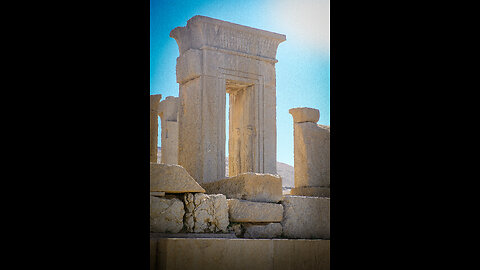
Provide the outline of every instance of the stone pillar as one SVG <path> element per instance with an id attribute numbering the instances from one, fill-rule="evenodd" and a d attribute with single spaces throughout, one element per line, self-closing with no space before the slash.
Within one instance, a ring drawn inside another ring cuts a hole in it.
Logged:
<path id="1" fill-rule="evenodd" d="M 276 174 L 276 113 L 275 58 L 278 45 L 287 39 L 284 35 L 239 25 L 202 16 L 195 16 L 187 21 L 187 26 L 174 28 L 169 35 L 177 41 L 180 55 L 177 59 L 176 74 L 179 85 L 179 111 L 178 115 L 179 137 L 178 164 L 184 167 L 194 179 L 201 183 L 212 182 L 225 178 L 225 137 L 226 92 L 242 91 L 249 102 L 240 102 L 236 108 L 240 121 L 229 124 L 235 129 L 230 129 L 230 135 L 239 134 L 228 159 L 237 162 L 229 175 L 250 171 L 260 173 Z"/>
<path id="2" fill-rule="evenodd" d="M 289 113 L 292 114 L 294 123 L 294 177 L 295 187 L 291 192 L 292 195 L 298 195 L 322 197 L 330 197 L 330 127 L 316 124 L 319 119 L 319 110 L 311 108 L 294 108 L 289 110 Z"/>
<path id="3" fill-rule="evenodd" d="M 161 101 L 158 108 L 158 114 L 161 119 L 161 163 L 168 164 L 178 164 L 178 120 L 177 122 L 178 114 L 178 97 L 168 96 L 165 100 Z"/>
<path id="4" fill-rule="evenodd" d="M 161 99 L 161 94 L 157 94 L 159 95 L 150 95 L 150 162 L 157 163 L 157 157 L 158 137 L 158 106 Z"/>

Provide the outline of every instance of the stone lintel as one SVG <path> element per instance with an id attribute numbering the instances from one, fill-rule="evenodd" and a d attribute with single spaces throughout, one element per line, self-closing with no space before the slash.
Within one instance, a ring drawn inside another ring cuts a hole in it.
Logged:
<path id="1" fill-rule="evenodd" d="M 233 199 L 228 199 L 227 202 L 228 204 L 229 218 L 231 222 L 278 222 L 282 221 L 283 213 L 283 208 L 282 204 L 255 202 Z"/>
<path id="2" fill-rule="evenodd" d="M 284 35 L 232 23 L 203 16 L 195 16 L 188 20 L 186 27 L 177 27 L 170 32 L 170 36 L 176 40 L 179 48 L 180 55 L 192 48 L 199 49 L 206 46 L 244 53 L 246 54 L 275 59 L 277 48 L 280 43 L 286 40 L 286 36 Z"/>

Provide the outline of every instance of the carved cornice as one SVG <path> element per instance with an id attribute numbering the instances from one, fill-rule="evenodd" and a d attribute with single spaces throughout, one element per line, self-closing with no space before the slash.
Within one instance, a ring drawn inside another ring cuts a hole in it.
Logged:
<path id="1" fill-rule="evenodd" d="M 271 61 L 275 61 L 277 49 L 279 44 L 287 39 L 284 35 L 232 23 L 203 16 L 196 15 L 190 19 L 185 27 L 177 27 L 171 31 L 170 36 L 176 40 L 179 47 L 180 56 L 190 49 L 195 49 L 216 48 L 228 51 L 236 52 L 252 56 L 268 59 Z"/>

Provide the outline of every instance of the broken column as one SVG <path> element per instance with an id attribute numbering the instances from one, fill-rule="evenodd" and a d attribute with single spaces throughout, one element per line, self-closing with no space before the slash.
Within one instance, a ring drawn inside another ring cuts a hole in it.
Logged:
<path id="1" fill-rule="evenodd" d="M 161 163 L 170 164 L 178 164 L 178 123 L 177 119 L 178 111 L 178 97 L 168 96 L 162 101 L 160 103 L 158 107 L 158 114 L 161 119 Z"/>
<path id="2" fill-rule="evenodd" d="M 150 162 L 157 163 L 157 157 L 158 137 L 158 106 L 161 99 L 161 94 L 156 94 L 158 95 L 150 95 Z"/>
<path id="3" fill-rule="evenodd" d="M 230 154 L 229 159 L 236 164 L 231 173 L 239 174 L 247 171 L 276 174 L 276 102 L 275 59 L 278 45 L 287 39 L 284 35 L 244 26 L 202 16 L 195 16 L 188 20 L 187 26 L 174 28 L 169 35 L 177 41 L 180 55 L 177 59 L 176 74 L 179 85 L 179 102 L 178 115 L 179 133 L 178 150 L 178 164 L 184 167 L 192 177 L 200 183 L 213 182 L 225 178 L 225 139 L 226 92 L 231 93 L 230 100 L 232 114 L 236 117 L 231 124 L 230 136 L 238 133 L 236 145 Z"/>
<path id="4" fill-rule="evenodd" d="M 295 187 L 291 191 L 291 195 L 298 195 L 320 197 L 330 197 L 330 127 L 316 124 L 319 119 L 319 110 L 311 108 L 293 108 L 288 111 L 292 114 L 294 123 L 294 177 Z"/>

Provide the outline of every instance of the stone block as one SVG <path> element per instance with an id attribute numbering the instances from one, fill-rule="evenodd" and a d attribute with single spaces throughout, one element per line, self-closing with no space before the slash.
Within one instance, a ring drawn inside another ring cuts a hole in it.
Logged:
<path id="1" fill-rule="evenodd" d="M 293 108 L 288 111 L 292 115 L 294 123 L 310 122 L 317 123 L 319 119 L 320 115 L 318 109 L 303 107 L 299 107 L 297 108 Z"/>
<path id="2" fill-rule="evenodd" d="M 205 189 L 207 193 L 218 193 L 225 194 L 228 199 L 239 199 L 260 202 L 279 202 L 282 198 L 282 179 L 277 175 L 253 173 L 244 173 L 233 177 L 210 183 L 203 183 L 202 185 Z"/>
<path id="3" fill-rule="evenodd" d="M 244 226 L 245 230 L 244 234 L 244 238 L 273 238 L 280 237 L 282 233 L 282 227 L 280 223 L 270 223 L 266 225 L 245 224 Z"/>
<path id="4" fill-rule="evenodd" d="M 283 215 L 283 207 L 281 204 L 269 203 L 257 202 L 253 202 L 235 199 L 228 199 L 227 202 L 228 204 L 229 218 L 231 222 L 281 222 Z"/>
<path id="5" fill-rule="evenodd" d="M 330 269 L 330 240 L 315 239 L 317 240 L 305 239 L 238 239 L 212 238 L 208 239 L 176 238 L 155 239 L 158 241 L 158 247 L 155 258 L 152 260 L 157 262 L 157 270 L 169 269 L 172 270 L 196 269 L 201 270 L 224 269 L 228 270 L 245 269 L 305 270 L 309 269 L 326 270 Z"/>
<path id="6" fill-rule="evenodd" d="M 297 188 L 292 188 L 290 194 L 291 195 L 303 196 L 316 197 L 330 197 L 330 188 L 318 187 L 299 187 Z"/>
<path id="7" fill-rule="evenodd" d="M 330 187 L 330 128 L 327 126 L 322 126 L 309 122 L 302 123 L 294 123 L 294 175 L 295 187 Z"/>
<path id="8" fill-rule="evenodd" d="M 184 221 L 187 232 L 193 232 L 197 233 L 202 232 L 227 232 L 227 227 L 229 224 L 228 211 L 228 207 L 226 198 L 224 194 L 209 195 L 201 193 L 192 194 L 187 192 L 184 196 L 185 207 L 186 211 Z"/>
<path id="9" fill-rule="evenodd" d="M 283 235 L 288 238 L 313 238 L 330 239 L 330 198 L 320 197 L 290 196 L 286 194 L 282 202 L 284 209 L 284 214 L 282 222 L 281 222 L 283 230 Z"/>
<path id="10" fill-rule="evenodd" d="M 170 199 L 152 196 L 150 196 L 150 231 L 153 232 L 166 233 L 164 232 L 176 233 L 183 229 L 183 218 L 185 213 L 183 201 L 175 198 Z"/>
<path id="11" fill-rule="evenodd" d="M 206 192 L 187 172 L 182 166 L 170 164 L 158 164 L 150 163 L 150 192 L 182 193 L 193 192 Z"/>
<path id="12" fill-rule="evenodd" d="M 150 196 L 163 197 L 165 197 L 165 192 L 150 192 Z"/>

